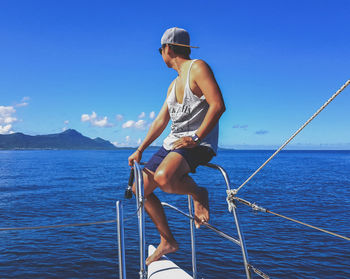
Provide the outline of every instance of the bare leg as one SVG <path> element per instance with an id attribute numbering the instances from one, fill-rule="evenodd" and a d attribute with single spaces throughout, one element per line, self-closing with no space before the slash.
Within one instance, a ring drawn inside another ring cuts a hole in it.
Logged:
<path id="1" fill-rule="evenodd" d="M 194 201 L 195 213 L 195 219 L 196 227 L 199 228 L 201 223 L 209 221 L 209 209 L 208 194 L 207 190 L 203 187 L 199 187 L 194 181 L 188 174 L 190 170 L 187 161 L 179 154 L 171 151 L 163 161 L 156 171 L 154 178 L 157 183 L 163 191 L 170 193 L 179 194 L 186 194 L 191 195 Z"/>
<path id="2" fill-rule="evenodd" d="M 144 193 L 146 198 L 145 209 L 155 224 L 160 234 L 161 241 L 155 252 L 147 258 L 146 263 L 148 265 L 152 262 L 157 260 L 167 253 L 178 251 L 178 244 L 172 234 L 168 225 L 164 210 L 159 200 L 153 192 L 156 187 L 159 187 L 166 192 L 180 194 L 187 194 L 193 196 L 195 211 L 195 222 L 198 229 L 202 222 L 209 220 L 209 216 L 208 193 L 206 189 L 198 186 L 188 174 L 190 170 L 187 162 L 179 153 L 172 152 L 167 155 L 158 168 L 155 173 L 145 169 L 143 173 L 144 183 Z"/>
<path id="3" fill-rule="evenodd" d="M 203 187 L 199 187 L 195 182 L 190 176 L 186 174 L 182 178 L 176 179 L 172 183 L 173 188 L 172 193 L 179 194 L 188 194 L 192 196 L 194 202 L 195 218 L 195 222 L 196 228 L 199 228 L 201 223 L 209 221 L 209 202 L 208 191 Z"/>
<path id="4" fill-rule="evenodd" d="M 159 231 L 161 240 L 159 245 L 154 253 L 146 259 L 146 265 L 148 265 L 152 262 L 157 260 L 164 255 L 178 250 L 179 246 L 170 230 L 164 211 L 163 207 L 158 199 L 154 193 L 152 193 L 147 197 L 147 201 L 145 204 L 145 208 L 147 212 L 153 221 Z"/>
<path id="5" fill-rule="evenodd" d="M 163 207 L 161 203 L 157 197 L 152 191 L 158 186 L 153 179 L 154 173 L 146 169 L 143 172 L 144 187 L 144 191 L 146 199 L 145 205 L 145 209 L 154 223 L 160 235 L 161 240 L 159 245 L 156 250 L 151 256 L 146 259 L 146 264 L 148 265 L 152 262 L 158 260 L 162 255 L 177 251 L 179 246 L 170 230 L 164 211 Z"/>

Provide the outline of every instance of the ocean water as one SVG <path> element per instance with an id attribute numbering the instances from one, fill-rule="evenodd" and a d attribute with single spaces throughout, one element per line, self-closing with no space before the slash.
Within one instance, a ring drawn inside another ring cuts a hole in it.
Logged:
<path id="1" fill-rule="evenodd" d="M 0 228 L 64 224 L 115 219 L 115 202 L 122 199 L 126 219 L 136 210 L 135 199 L 127 200 L 123 197 L 129 174 L 127 159 L 132 150 L 103 151 L 0 151 Z M 273 211 L 349 237 L 350 233 L 350 151 L 284 151 L 275 158 L 239 192 L 238 196 Z M 16 231 L 0 231 L 0 278 L 118 278 L 116 223 L 90 226 Z M 265 213 L 255 213 L 248 207 L 239 204 L 238 212 L 246 242 L 250 263 L 273 278 L 350 278 L 350 242 Z M 241 253 L 237 245 L 220 238 L 211 231 L 203 228 L 196 230 L 198 270 L 201 278 L 245 278 Z M 208 188 L 210 194 L 211 224 L 236 237 L 233 218 L 227 210 L 224 180 L 219 172 L 201 166 L 193 177 L 199 184 Z M 274 151 L 244 151 L 222 150 L 212 162 L 223 166 L 229 174 L 233 188 L 238 186 L 271 155 Z M 187 271 L 191 273 L 191 256 L 189 226 L 188 220 L 170 209 L 166 209 L 169 223 L 180 246 L 179 251 L 168 256 Z M 137 217 L 128 220 L 125 225 L 127 268 L 128 278 L 138 278 L 138 244 Z M 160 199 L 187 211 L 187 197 L 168 194 L 155 190 Z M 159 237 L 150 219 L 146 216 L 146 244 L 158 245 Z M 153 151 L 145 151 L 143 162 L 149 159 Z"/>

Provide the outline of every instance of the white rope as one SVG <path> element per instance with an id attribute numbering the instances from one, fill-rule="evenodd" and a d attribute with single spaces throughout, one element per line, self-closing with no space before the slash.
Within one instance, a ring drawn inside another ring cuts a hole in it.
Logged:
<path id="1" fill-rule="evenodd" d="M 236 200 L 241 203 L 252 208 L 254 210 L 272 214 L 277 216 L 291 221 L 300 224 L 314 229 L 331 235 L 341 238 L 345 240 L 350 241 L 350 238 L 333 232 L 314 226 L 297 220 L 280 214 L 271 211 L 248 201 L 241 198 L 230 195 L 228 198 L 229 198 L 232 203 L 234 203 L 233 199 L 234 200 Z"/>
<path id="2" fill-rule="evenodd" d="M 16 227 L 0 228 L 0 231 L 22 230 L 27 230 L 46 229 L 50 229 L 66 227 L 73 227 L 86 226 L 102 224 L 114 223 L 117 221 L 114 219 L 110 220 L 102 221 L 83 223 L 64 224 L 58 225 L 52 225 L 40 226 L 22 227 Z"/>
<path id="3" fill-rule="evenodd" d="M 234 199 L 233 199 L 236 194 L 236 190 L 226 190 L 227 196 L 226 200 L 228 205 L 228 210 L 230 213 L 233 212 L 234 207 L 235 209 Z"/>
<path id="4" fill-rule="evenodd" d="M 0 231 L 4 231 L 23 230 L 27 230 L 46 229 L 50 229 L 66 227 L 75 227 L 86 226 L 102 224 L 114 223 L 118 221 L 116 219 L 112 219 L 112 220 L 99 221 L 95 222 L 79 223 L 68 224 L 54 225 L 39 226 L 23 227 L 14 227 L 0 228 Z M 126 222 L 133 218 L 139 211 L 141 207 L 141 203 L 136 211 L 131 214 L 128 218 L 124 218 L 123 221 Z"/>
<path id="5" fill-rule="evenodd" d="M 350 80 L 348 80 L 326 103 L 317 111 L 315 112 L 313 116 L 302 125 L 283 145 L 266 161 L 238 188 L 236 189 L 236 193 L 248 182 L 263 168 L 266 164 L 284 148 L 299 132 L 303 129 L 331 102 L 350 84 Z"/>

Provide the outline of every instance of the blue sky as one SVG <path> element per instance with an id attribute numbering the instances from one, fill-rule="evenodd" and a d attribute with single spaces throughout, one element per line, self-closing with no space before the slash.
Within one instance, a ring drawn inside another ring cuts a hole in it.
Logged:
<path id="1" fill-rule="evenodd" d="M 350 78 L 350 44 L 349 27 L 350 1 L 124 1 L 34 1 L 3 0 L 0 4 L 0 133 L 21 132 L 31 135 L 57 133 L 70 127 L 92 138 L 101 137 L 122 146 L 135 146 L 145 135 L 154 115 L 159 111 L 166 95 L 168 85 L 176 76 L 176 71 L 167 68 L 158 52 L 161 36 L 166 29 L 175 26 L 185 28 L 190 32 L 192 44 L 201 46 L 198 50 L 193 50 L 192 57 L 203 59 L 211 65 L 223 94 L 227 109 L 221 120 L 219 146 L 224 147 L 243 148 L 274 148 L 280 145 L 310 117 L 328 98 Z M 292 143 L 290 148 L 305 149 L 350 149 L 350 88 L 346 88 Z M 169 129 L 155 143 L 159 145 Z"/>

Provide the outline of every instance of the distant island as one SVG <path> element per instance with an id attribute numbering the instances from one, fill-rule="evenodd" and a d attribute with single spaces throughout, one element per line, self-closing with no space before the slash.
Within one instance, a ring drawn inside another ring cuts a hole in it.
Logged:
<path id="1" fill-rule="evenodd" d="M 5 135 L 0 135 L 0 150 L 13 150 L 36 149 L 49 149 L 72 150 L 116 150 L 117 148 L 112 143 L 108 141 L 98 137 L 94 139 L 84 136 L 80 133 L 73 129 L 69 129 L 61 133 L 44 135 L 31 136 L 20 133 L 16 133 Z"/>

